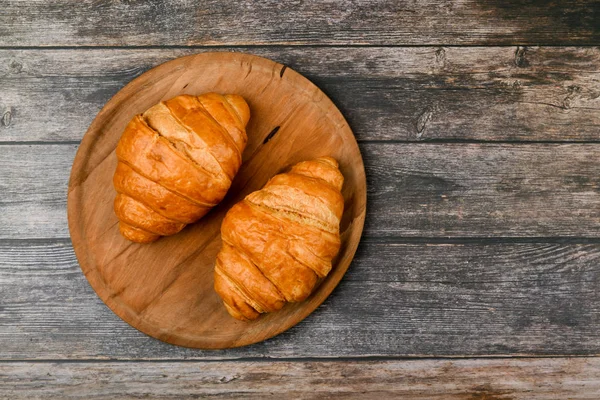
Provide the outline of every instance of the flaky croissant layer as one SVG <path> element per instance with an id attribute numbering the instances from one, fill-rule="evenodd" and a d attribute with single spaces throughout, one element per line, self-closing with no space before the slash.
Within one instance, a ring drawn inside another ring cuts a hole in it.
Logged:
<path id="1" fill-rule="evenodd" d="M 305 300 L 312 292 L 320 278 L 326 277 L 332 267 L 332 260 L 340 249 L 339 227 L 344 205 L 342 194 L 343 176 L 339 170 L 337 161 L 329 157 L 324 157 L 298 163 L 287 173 L 276 175 L 260 190 L 252 193 L 229 210 L 222 224 L 221 233 L 223 245 L 217 257 L 214 275 L 216 292 L 220 295 L 228 312 L 234 317 L 241 320 L 253 320 L 263 313 L 277 311 L 287 302 L 297 302 Z"/>
<path id="2" fill-rule="evenodd" d="M 117 194 L 114 204 L 114 210 L 120 221 L 119 225 L 121 234 L 131 241 L 143 243 L 152 242 L 160 237 L 177 233 L 188 224 L 198 220 L 223 199 L 241 164 L 243 151 L 247 143 L 246 126 L 250 117 L 249 107 L 241 96 L 209 93 L 199 96 L 181 95 L 153 106 L 142 114 L 135 116 L 127 126 L 118 144 L 116 151 L 118 162 L 113 181 Z"/>

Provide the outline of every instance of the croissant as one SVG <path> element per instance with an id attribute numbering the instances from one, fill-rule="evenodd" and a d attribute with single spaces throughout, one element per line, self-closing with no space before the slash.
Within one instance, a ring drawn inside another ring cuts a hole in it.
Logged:
<path id="1" fill-rule="evenodd" d="M 277 311 L 287 302 L 301 302 L 311 294 L 319 279 L 326 277 L 332 267 L 332 260 L 337 254 L 340 248 L 339 226 L 343 211 L 344 201 L 341 192 L 344 177 L 339 170 L 337 161 L 328 156 L 298 163 L 287 173 L 277 175 L 270 179 L 263 189 L 252 193 L 231 208 L 226 215 L 221 226 L 222 247 L 217 256 L 214 274 L 214 286 L 230 315 L 241 320 L 253 320 L 263 313 Z"/>
<path id="2" fill-rule="evenodd" d="M 114 210 L 119 220 L 119 230 L 124 237 L 134 242 L 147 243 L 178 232 L 188 224 L 198 220 L 223 199 L 242 162 L 242 154 L 247 141 L 245 128 L 250 116 L 249 107 L 241 96 L 209 93 L 199 96 L 181 95 L 155 105 L 129 122 L 117 146 L 116 153 L 118 162 L 113 181 L 117 194 L 114 203 Z"/>

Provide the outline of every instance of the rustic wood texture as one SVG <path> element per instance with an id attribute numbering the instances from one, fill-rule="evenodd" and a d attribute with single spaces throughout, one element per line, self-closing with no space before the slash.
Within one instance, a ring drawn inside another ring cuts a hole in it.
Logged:
<path id="1" fill-rule="evenodd" d="M 137 1 L 120 2 L 87 0 L 75 2 L 64 0 L 50 2 L 44 1 L 4 0 L 0 17 L 0 46 L 128 46 L 278 44 L 342 45 L 403 45 L 444 44 L 504 45 L 521 43 L 530 44 L 594 44 L 600 40 L 600 8 L 595 0 L 564 1 L 466 0 L 458 2 L 450 0 L 396 1 L 308 1 L 285 3 L 249 0 L 225 3 L 215 0 L 198 3 L 193 2 Z"/>
<path id="2" fill-rule="evenodd" d="M 363 143 L 360 148 L 365 162 L 369 190 L 365 236 L 372 237 L 408 236 L 415 237 L 600 237 L 600 193 L 598 189 L 600 172 L 600 144 L 503 144 Z M 0 239 L 68 237 L 65 210 L 67 183 L 70 164 L 76 149 L 76 145 L 5 145 L 0 148 L 0 168 L 8 173 L 8 180 L 0 180 L 3 189 L 2 210 L 0 214 Z"/>
<path id="3" fill-rule="evenodd" d="M 596 47 L 512 47 L 320 48 L 266 47 L 233 49 L 267 57 L 293 68 L 309 78 L 328 94 L 341 110 L 360 141 L 396 140 L 409 141 L 453 140 L 518 141 L 600 141 L 600 49 Z M 101 107 L 124 85 L 148 69 L 176 57 L 207 51 L 201 49 L 170 49 L 0 50 L 0 142 L 40 142 L 79 141 Z"/>
<path id="4" fill-rule="evenodd" d="M 0 6 L 0 398 L 232 397 L 245 398 L 387 398 L 496 400 L 523 399 L 600 399 L 599 358 L 469 359 L 400 360 L 405 356 L 599 355 L 598 261 L 600 256 L 598 166 L 600 144 L 600 4 L 595 0 L 562 1 L 464 0 L 300 2 L 244 1 L 171 2 L 161 1 L 42 1 L 6 0 Z M 369 187 L 365 233 L 355 259 L 338 288 L 310 317 L 285 333 L 256 345 L 216 352 L 175 347 L 146 336 L 123 322 L 102 303 L 82 275 L 68 236 L 66 206 L 68 172 L 82 135 L 103 105 L 128 82 L 154 66 L 177 57 L 211 50 L 240 51 L 266 56 L 307 76 L 335 102 L 353 129 L 364 157 Z"/>
<path id="5" fill-rule="evenodd" d="M 576 244 L 555 242 L 503 243 L 491 239 L 478 243 L 414 241 L 363 241 L 352 264 L 339 286 L 322 306 L 296 327 L 268 341 L 247 347 L 222 351 L 201 351 L 172 346 L 153 339 L 133 329 L 110 311 L 95 294 L 81 273 L 69 241 L 0 241 L 0 335 L 2 359 L 23 360 L 81 359 L 85 360 L 194 359 L 268 358 L 362 356 L 434 356 L 599 354 L 598 333 L 600 329 L 600 294 L 597 289 L 600 279 L 600 242 Z"/>
<path id="6" fill-rule="evenodd" d="M 15 363 L 0 365 L 0 395 L 12 399 L 111 399 L 116 397 L 170 399 L 193 398 L 215 398 L 254 399 L 272 398 L 315 399 L 349 399 L 384 398 L 458 400 L 526 400 L 583 399 L 596 400 L 600 395 L 600 358 L 556 358 L 548 359 L 416 360 L 370 362 L 366 361 L 274 362 L 159 362 L 151 362 L 140 364 L 105 362 L 96 364 L 80 363 Z"/>
<path id="7" fill-rule="evenodd" d="M 243 346 L 270 338 L 292 327 L 307 316 L 324 301 L 342 278 L 352 260 L 362 233 L 365 218 L 366 184 L 363 161 L 354 135 L 338 109 L 318 88 L 296 72 L 270 60 L 245 54 L 216 52 L 178 58 L 149 71 L 125 87 L 105 105 L 86 133 L 75 157 L 69 181 L 67 209 L 71 239 L 82 270 L 99 297 L 118 315 L 134 327 L 158 339 L 182 346 L 217 349 Z M 121 235 L 113 207 L 115 196 L 113 181 L 117 160 L 114 150 L 127 124 L 133 117 L 160 102 L 182 94 L 200 94 L 209 92 L 230 93 L 242 96 L 249 105 L 251 118 L 246 128 L 248 139 L 241 166 L 225 199 L 198 222 L 190 225 L 176 235 L 165 237 L 151 244 L 132 243 Z M 269 179 L 296 163 L 325 156 L 335 159 L 343 176 L 343 215 L 339 224 L 341 247 L 331 270 L 305 302 L 286 304 L 282 309 L 248 322 L 239 321 L 229 315 L 214 288 L 213 274 L 216 256 L 222 244 L 219 232 L 226 212 L 250 193 L 262 188 Z"/>

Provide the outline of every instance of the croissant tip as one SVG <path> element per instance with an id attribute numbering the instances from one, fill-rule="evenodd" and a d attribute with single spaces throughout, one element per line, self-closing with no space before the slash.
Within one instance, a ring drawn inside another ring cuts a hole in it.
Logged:
<path id="1" fill-rule="evenodd" d="M 318 161 L 326 163 L 336 168 L 339 168 L 339 163 L 334 158 L 327 156 L 325 157 L 320 157 L 315 160 Z"/>
<path id="2" fill-rule="evenodd" d="M 160 238 L 160 235 L 153 234 L 149 232 L 134 227 L 120 220 L 119 225 L 119 230 L 123 237 L 130 241 L 137 243 L 144 244 L 150 243 L 155 241 Z"/>
<path id="3" fill-rule="evenodd" d="M 250 111 L 249 106 L 245 99 L 241 96 L 236 94 L 228 94 L 224 96 L 227 101 L 233 108 L 235 110 L 244 126 L 247 125 L 250 118 Z"/>

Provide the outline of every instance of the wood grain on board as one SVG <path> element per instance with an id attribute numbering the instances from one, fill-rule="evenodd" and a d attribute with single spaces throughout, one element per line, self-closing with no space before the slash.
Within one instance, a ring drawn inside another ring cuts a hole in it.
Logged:
<path id="1" fill-rule="evenodd" d="M 579 44 L 594 44 L 600 40 L 600 11 L 596 0 L 565 1 L 469 0 L 376 1 L 378 0 L 324 2 L 320 1 L 282 2 L 245 0 L 234 3 L 211 0 L 202 2 L 132 1 L 84 1 L 4 0 L 0 17 L 0 46 L 155 46 L 295 44 L 308 45 L 414 45 L 446 44 L 465 45 L 550 44 L 556 45 Z"/>
<path id="2" fill-rule="evenodd" d="M 312 48 L 276 47 L 217 49 L 225 51 L 236 50 L 265 56 L 300 72 L 320 87 L 342 111 L 359 141 L 399 140 L 405 141 L 455 140 L 512 141 L 600 141 L 600 49 L 596 47 L 512 47 L 496 47 Z M 0 142 L 46 142 L 79 141 L 102 106 L 123 86 L 146 70 L 171 59 L 212 49 L 102 49 L 54 50 L 37 49 L 33 50 L 0 50 Z"/>
<path id="3" fill-rule="evenodd" d="M 365 163 L 368 186 L 368 202 L 364 236 L 440 237 L 600 237 L 600 163 L 600 144 L 536 144 L 390 143 L 363 143 L 360 147 Z M 29 238 L 69 238 L 65 214 L 68 173 L 77 145 L 2 145 L 0 149 L 0 167 L 9 179 L 0 181 L 3 192 L 0 220 L 0 238 L 8 239 Z M 277 135 L 285 135 L 285 130 L 280 130 Z"/>
<path id="4" fill-rule="evenodd" d="M 600 280 L 600 243 L 594 242 L 577 244 L 537 241 L 516 243 L 502 243 L 494 239 L 474 243 L 422 240 L 417 242 L 363 241 L 352 264 L 339 286 L 319 308 L 300 324 L 273 339 L 247 347 L 222 351 L 201 351 L 172 346 L 155 340 L 133 329 L 110 311 L 95 294 L 81 273 L 69 241 L 39 240 L 0 241 L 0 336 L 2 340 L 1 360 L 41 360 L 64 359 L 76 360 L 201 359 L 336 357 L 470 356 L 493 355 L 597 355 L 600 336 L 600 295 L 597 290 Z"/>
<path id="5" fill-rule="evenodd" d="M 12 399 L 110 399 L 123 396 L 139 398 L 173 399 L 193 397 L 214 398 L 255 399 L 273 398 L 322 399 L 397 398 L 419 400 L 514 400 L 597 399 L 600 394 L 600 358 L 551 358 L 546 359 L 417 360 L 369 361 L 239 362 L 151 362 L 134 364 L 109 362 L 97 363 L 22 363 L 0 364 L 0 392 Z"/>

